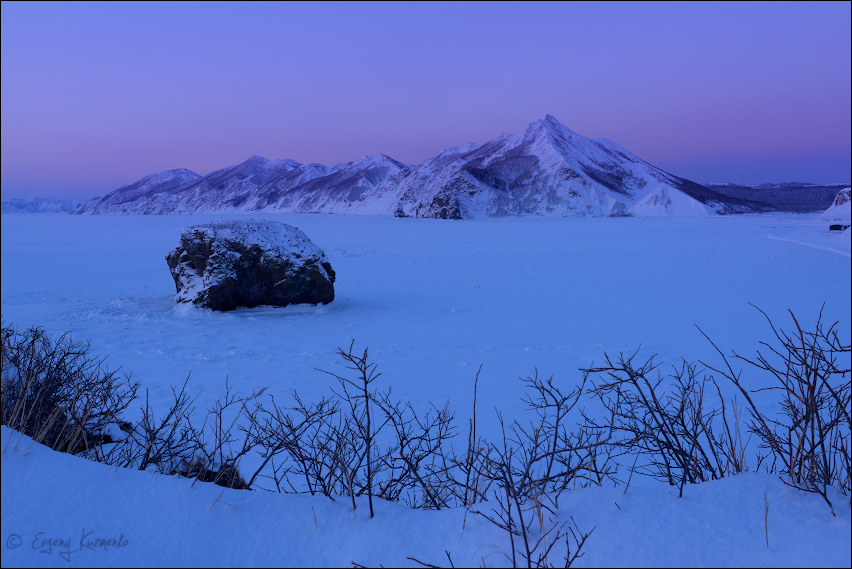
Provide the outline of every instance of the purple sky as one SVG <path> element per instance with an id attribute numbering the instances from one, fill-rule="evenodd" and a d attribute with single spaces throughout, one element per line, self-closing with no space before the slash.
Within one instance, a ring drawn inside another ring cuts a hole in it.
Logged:
<path id="1" fill-rule="evenodd" d="M 250 154 L 330 164 L 380 152 L 414 165 L 450 146 L 481 143 L 505 132 L 517 132 L 549 113 L 585 137 L 611 139 L 652 164 L 694 181 L 752 183 L 794 181 L 850 182 L 852 80 L 850 54 L 850 3 L 555 3 L 202 3 L 48 3 L 2 2 L 2 197 L 101 195 L 151 173 L 183 166 L 201 174 L 244 161 Z"/>

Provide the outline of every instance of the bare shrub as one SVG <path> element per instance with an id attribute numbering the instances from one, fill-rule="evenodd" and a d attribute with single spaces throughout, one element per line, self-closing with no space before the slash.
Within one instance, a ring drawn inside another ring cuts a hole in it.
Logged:
<path id="1" fill-rule="evenodd" d="M 348 413 L 342 418 L 342 428 L 337 432 L 338 440 L 345 442 L 338 450 L 348 460 L 338 459 L 346 477 L 350 496 L 354 496 L 353 479 L 357 478 L 363 466 L 364 482 L 362 486 L 367 493 L 370 512 L 370 518 L 374 517 L 373 501 L 375 469 L 374 465 L 375 439 L 387 420 L 375 426 L 371 410 L 376 397 L 375 391 L 371 391 L 371 386 L 381 374 L 376 371 L 376 364 L 368 362 L 368 349 L 360 355 L 353 353 L 354 339 L 348 350 L 338 349 L 338 355 L 347 363 L 347 369 L 355 371 L 355 379 L 323 370 L 319 370 L 336 378 L 339 383 L 340 392 L 334 392 L 348 409 Z"/>
<path id="2" fill-rule="evenodd" d="M 293 393 L 295 405 L 290 408 L 279 406 L 274 397 L 270 396 L 271 408 L 261 407 L 255 417 L 254 444 L 260 451 L 263 461 L 247 482 L 251 486 L 260 478 L 271 479 L 279 492 L 300 492 L 296 485 L 312 495 L 318 494 L 333 498 L 340 493 L 340 480 L 338 476 L 338 462 L 335 456 L 333 442 L 334 430 L 328 425 L 339 412 L 339 403 L 325 398 L 315 404 L 305 404 L 297 393 Z M 268 466 L 272 474 L 264 474 Z M 302 487 L 299 481 L 305 482 Z"/>
<path id="3" fill-rule="evenodd" d="M 74 342 L 68 333 L 53 339 L 39 326 L 20 332 L 15 326 L 3 324 L 0 340 L 0 359 L 2 363 L 2 388 L 0 398 L 0 422 L 55 450 L 76 454 L 89 452 L 104 443 L 112 442 L 110 430 L 116 431 L 118 426 L 127 424 L 120 416 L 135 398 L 138 384 L 131 382 L 129 376 L 119 376 L 118 371 L 107 370 L 103 360 L 90 355 L 90 342 Z"/>
<path id="4" fill-rule="evenodd" d="M 771 381 L 771 385 L 750 389 L 743 383 L 743 369 L 735 371 L 730 360 L 702 330 L 698 328 L 720 355 L 724 365 L 712 369 L 732 382 L 743 396 L 750 412 L 749 430 L 757 436 L 763 449 L 768 452 L 772 460 L 771 470 L 778 468 L 791 486 L 821 495 L 830 506 L 829 489 L 833 488 L 845 495 L 850 496 L 850 431 L 852 427 L 850 420 L 850 343 L 841 341 L 838 335 L 838 322 L 828 325 L 823 323 L 822 308 L 813 329 L 807 331 L 803 329 L 795 315 L 789 310 L 794 329 L 791 333 L 777 328 L 766 313 L 754 306 L 767 320 L 774 337 L 770 342 L 761 341 L 762 349 L 758 349 L 755 356 L 747 357 L 734 352 L 731 358 L 748 364 L 751 371 L 761 370 Z M 751 395 L 762 391 L 780 392 L 780 419 L 769 416 L 759 409 Z M 756 384 L 754 379 L 749 378 L 748 385 Z"/>
<path id="5" fill-rule="evenodd" d="M 491 505 L 490 513 L 478 508 L 477 513 L 496 526 L 507 532 L 510 550 L 509 558 L 513 566 L 542 567 L 552 566 L 555 557 L 561 565 L 570 566 L 582 553 L 582 547 L 594 529 L 587 533 L 581 532 L 572 518 L 573 527 L 560 519 L 557 512 L 559 497 L 579 479 L 581 484 L 615 475 L 614 466 L 599 454 L 607 444 L 611 434 L 608 430 L 586 425 L 571 429 L 568 418 L 584 393 L 585 381 L 565 394 L 551 379 L 541 379 L 536 369 L 535 375 L 521 380 L 526 388 L 525 402 L 536 418 L 523 424 L 517 420 L 507 425 L 498 411 L 502 434 L 500 443 L 483 446 L 478 442 L 470 443 L 461 468 L 466 480 L 461 496 L 480 497 Z M 471 487 L 471 480 L 485 480 L 488 491 L 482 493 L 477 482 Z M 474 441 L 475 421 L 471 425 L 470 441 Z"/>
<path id="6" fill-rule="evenodd" d="M 731 432 L 724 400 L 713 378 L 702 374 L 695 365 L 684 361 L 666 378 L 661 373 L 653 355 L 637 365 L 638 350 L 628 357 L 621 353 L 615 360 L 604 353 L 605 365 L 582 370 L 586 374 L 598 374 L 601 378 L 590 391 L 597 397 L 609 414 L 609 420 L 603 425 L 593 418 L 586 421 L 598 429 L 609 427 L 618 435 L 613 445 L 624 454 L 636 456 L 633 469 L 678 487 L 682 497 L 684 485 L 703 482 L 742 472 L 745 468 L 741 437 Z M 721 408 L 713 408 L 705 401 L 705 392 L 708 385 L 713 385 L 722 404 Z"/>
<path id="7" fill-rule="evenodd" d="M 320 494 L 333 499 L 338 496 L 348 496 L 355 510 L 355 497 L 366 495 L 373 516 L 372 500 L 374 496 L 393 501 L 402 500 L 412 506 L 438 509 L 447 505 L 454 495 L 450 480 L 454 462 L 445 442 L 453 436 L 453 417 L 448 408 L 432 408 L 423 415 L 417 413 L 410 404 L 394 400 L 390 389 L 379 390 L 373 385 L 381 375 L 369 358 L 367 350 L 356 354 L 353 342 L 348 349 L 339 349 L 338 354 L 353 374 L 343 375 L 320 370 L 336 378 L 339 384 L 332 391 L 332 396 L 308 405 L 295 393 L 293 407 L 280 406 L 271 396 L 271 407 L 258 406 L 252 442 L 263 455 L 263 463 L 249 480 L 249 485 L 262 478 L 272 479 L 278 491 Z"/>
<path id="8" fill-rule="evenodd" d="M 437 510 L 452 504 L 455 496 L 452 486 L 452 472 L 454 461 L 445 444 L 449 440 L 454 437 L 453 415 L 447 405 L 440 409 L 434 407 L 420 417 L 410 403 L 392 402 L 389 391 L 380 395 L 377 406 L 385 415 L 393 431 L 394 442 L 381 456 L 386 476 L 378 487 L 378 496 L 393 501 L 400 499 L 411 507 Z"/>

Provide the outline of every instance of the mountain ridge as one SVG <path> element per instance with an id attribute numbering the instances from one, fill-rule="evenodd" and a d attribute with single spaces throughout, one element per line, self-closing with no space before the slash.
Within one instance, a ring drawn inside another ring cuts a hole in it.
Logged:
<path id="1" fill-rule="evenodd" d="M 268 159 L 254 154 L 243 162 L 200 176 L 183 168 L 151 175 L 76 207 L 74 214 L 127 213 L 145 214 L 240 213 L 260 212 L 365 214 L 454 219 L 514 216 L 556 216 L 560 217 L 713 215 L 751 211 L 773 211 L 773 207 L 722 193 L 673 175 L 644 161 L 616 143 L 606 139 L 587 139 L 550 116 L 532 121 L 524 131 L 514 134 L 503 134 L 485 143 L 447 149 L 417 165 L 407 165 L 384 154 L 367 155 L 355 161 L 332 165 Z"/>

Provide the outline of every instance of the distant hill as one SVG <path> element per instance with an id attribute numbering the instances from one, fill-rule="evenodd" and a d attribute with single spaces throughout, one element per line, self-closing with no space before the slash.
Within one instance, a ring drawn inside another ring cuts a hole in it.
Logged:
<path id="1" fill-rule="evenodd" d="M 717 193 L 731 198 L 747 200 L 768 206 L 778 211 L 803 213 L 822 211 L 831 206 L 839 192 L 850 184 L 841 184 L 819 185 L 807 183 L 791 182 L 776 184 L 766 184 L 746 186 L 733 184 L 706 184 L 706 187 Z"/>
<path id="2" fill-rule="evenodd" d="M 13 199 L 0 203 L 1 214 L 26 213 L 68 213 L 84 202 L 85 200 L 74 198 L 63 198 L 37 197 L 29 199 Z"/>

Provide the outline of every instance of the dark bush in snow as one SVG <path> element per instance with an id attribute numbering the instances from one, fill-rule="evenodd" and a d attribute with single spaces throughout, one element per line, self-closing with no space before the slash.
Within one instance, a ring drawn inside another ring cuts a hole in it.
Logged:
<path id="1" fill-rule="evenodd" d="M 3 325 L 0 352 L 2 363 L 2 395 L 0 399 L 0 413 L 2 423 L 29 436 L 54 450 L 72 453 L 87 452 L 102 444 L 122 437 L 121 430 L 127 428 L 127 423 L 121 419 L 121 414 L 135 398 L 138 384 L 105 368 L 103 360 L 90 355 L 90 343 L 74 342 L 67 333 L 56 339 L 50 338 L 42 328 L 34 327 L 22 332 L 11 326 Z"/>

